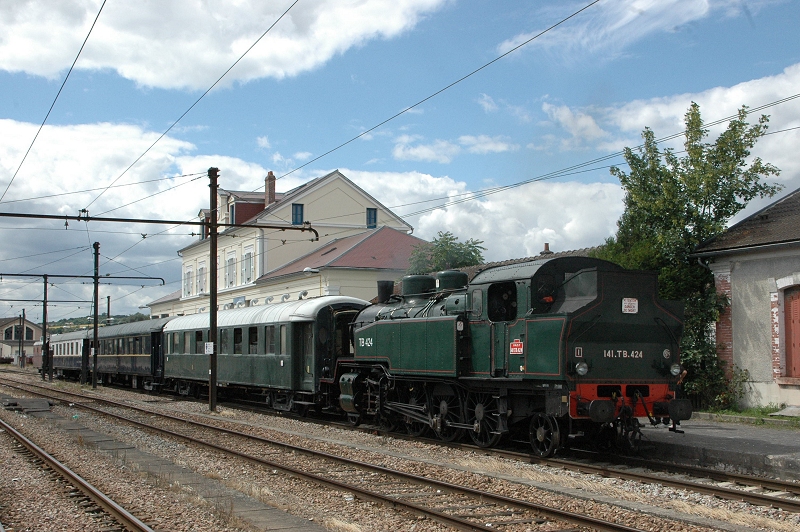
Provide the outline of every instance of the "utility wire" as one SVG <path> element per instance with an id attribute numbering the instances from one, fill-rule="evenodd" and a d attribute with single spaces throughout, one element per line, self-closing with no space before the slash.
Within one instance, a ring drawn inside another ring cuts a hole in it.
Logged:
<path id="1" fill-rule="evenodd" d="M 275 179 L 280 179 L 287 176 L 332 153 L 364 136 L 411 110 L 451 88 L 510 54 L 530 43 L 546 33 L 557 27 L 591 7 L 601 0 L 594 0 L 594 1 L 540 32 L 534 36 L 509 50 L 501 55 L 477 68 L 441 89 L 406 108 L 365 131 L 301 165 Z"/>
<path id="2" fill-rule="evenodd" d="M 73 70 L 88 40 L 105 5 L 106 0 L 104 0 L 82 44 L 59 89 L 47 113 L 17 169 L 13 175 L 2 195 L 0 195 L 0 203 L 1 203 L 21 168 L 52 111 L 54 106 Z"/>
<path id="3" fill-rule="evenodd" d="M 229 73 L 263 38 L 268 32 L 272 30 L 275 26 L 300 0 L 295 0 L 275 21 L 271 26 L 264 31 L 261 35 L 204 93 L 182 114 L 138 157 L 108 186 L 115 184 L 120 179 L 136 164 L 170 131 Z M 108 187 L 87 205 L 87 209 L 105 193 Z"/>
<path id="4" fill-rule="evenodd" d="M 28 198 L 10 200 L 3 202 L 6 204 L 21 202 L 34 201 L 45 199 L 98 191 L 104 189 L 104 187 L 96 187 L 98 188 L 87 189 L 78 191 L 58 193 Z M 199 172 L 201 173 L 196 173 L 180 175 L 140 181 L 136 182 L 110 186 L 106 188 L 117 188 L 133 186 L 150 183 L 163 181 L 185 177 L 201 176 L 206 174 L 206 172 Z M 180 186 L 182 185 L 179 184 L 166 190 Z"/>

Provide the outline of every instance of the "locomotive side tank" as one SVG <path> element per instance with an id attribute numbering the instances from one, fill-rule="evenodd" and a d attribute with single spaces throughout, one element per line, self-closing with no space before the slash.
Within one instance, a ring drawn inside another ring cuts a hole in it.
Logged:
<path id="1" fill-rule="evenodd" d="M 679 341 L 682 331 L 682 305 L 658 300 L 655 273 L 628 271 L 610 262 L 584 257 L 561 257 L 487 269 L 479 274 L 467 285 L 465 273 L 443 272 L 434 277 L 418 276 L 404 279 L 402 295 L 364 309 L 354 322 L 355 355 L 352 360 L 341 360 L 337 372 L 342 388 L 341 406 L 353 419 L 372 418 L 392 426 L 403 425 L 414 435 L 432 429 L 443 439 L 455 439 L 466 431 L 477 445 L 494 446 L 506 433 L 525 433 L 537 455 L 549 456 L 566 443 L 568 436 L 580 434 L 625 445 L 636 445 L 640 436 L 638 418 L 647 416 L 654 422 L 669 416 L 674 422 L 691 417 L 691 405 L 674 397 L 679 372 Z"/>

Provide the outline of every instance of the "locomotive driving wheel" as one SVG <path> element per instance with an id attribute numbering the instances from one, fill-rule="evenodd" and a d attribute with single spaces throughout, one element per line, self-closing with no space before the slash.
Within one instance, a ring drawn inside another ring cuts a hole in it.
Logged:
<path id="1" fill-rule="evenodd" d="M 413 383 L 408 385 L 406 399 L 406 403 L 413 407 L 421 407 L 423 412 L 428 412 L 428 393 L 424 383 Z M 424 435 L 430 426 L 426 423 L 422 422 L 410 417 L 406 416 L 404 422 L 409 435 L 417 437 Z"/>
<path id="2" fill-rule="evenodd" d="M 500 419 L 500 413 L 496 398 L 490 393 L 469 392 L 467 399 L 467 403 L 466 416 L 469 423 L 475 426 L 478 430 L 470 430 L 469 434 L 474 443 L 480 447 L 486 448 L 495 446 L 500 440 L 502 435 L 499 431 Z"/>
<path id="3" fill-rule="evenodd" d="M 557 420 L 552 416 L 541 413 L 537 413 L 532 416 L 529 430 L 531 443 L 534 453 L 541 458 L 546 458 L 553 455 L 560 445 L 560 430 Z"/>
<path id="4" fill-rule="evenodd" d="M 453 441 L 459 439 L 463 434 L 463 429 L 454 428 L 447 425 L 450 423 L 463 423 L 465 406 L 462 395 L 458 389 L 452 386 L 440 384 L 436 386 L 432 395 L 432 402 L 434 415 L 438 417 L 438 424 L 436 428 L 436 433 L 439 438 L 444 441 Z"/>

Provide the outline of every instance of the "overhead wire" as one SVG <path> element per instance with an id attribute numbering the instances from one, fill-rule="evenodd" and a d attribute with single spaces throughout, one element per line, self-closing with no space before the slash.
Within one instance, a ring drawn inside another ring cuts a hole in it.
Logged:
<path id="1" fill-rule="evenodd" d="M 503 58 L 532 42 L 557 27 L 598 3 L 600 0 L 593 1 L 523 42 L 512 48 L 502 54 L 442 88 L 430 95 L 404 109 L 374 126 L 318 156 L 312 159 L 275 179 L 281 179 L 315 162 L 379 128 L 389 122 L 437 96 L 488 67 Z"/>
<path id="2" fill-rule="evenodd" d="M 57 93 L 46 115 L 24 155 L 20 163 L 0 198 L 1 204 L 10 187 L 14 181 L 31 150 L 35 142 L 42 130 L 55 105 L 81 54 L 94 28 L 107 0 L 103 0 L 99 10 L 84 40 Z"/>
<path id="3" fill-rule="evenodd" d="M 32 201 L 36 201 L 49 198 L 66 196 L 102 190 L 107 187 L 98 187 L 95 188 L 69 192 L 62 192 L 55 194 L 51 194 L 40 196 L 10 200 L 3 202 L 5 204 Z M 201 172 L 197 173 L 193 173 L 147 180 L 139 181 L 137 182 L 112 185 L 106 188 L 117 188 L 133 186 L 175 179 L 185 177 L 201 176 L 206 174 L 206 172 Z M 174 186 L 176 187 L 181 185 L 181 184 Z"/>
<path id="4" fill-rule="evenodd" d="M 121 178 L 136 164 L 163 138 L 224 78 L 277 24 L 300 0 L 295 0 L 256 40 L 251 46 L 247 48 L 233 64 L 193 103 L 189 107 L 186 111 L 182 114 L 138 157 L 116 178 L 112 181 L 111 185 L 115 184 Z M 87 205 L 87 209 L 105 193 L 107 189 L 105 189 Z"/>

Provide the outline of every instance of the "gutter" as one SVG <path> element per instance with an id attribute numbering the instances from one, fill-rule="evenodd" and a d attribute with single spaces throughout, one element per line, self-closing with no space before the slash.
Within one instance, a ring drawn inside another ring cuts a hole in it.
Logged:
<path id="1" fill-rule="evenodd" d="M 688 256 L 691 258 L 705 258 L 728 254 L 741 251 L 758 251 L 770 249 L 778 247 L 787 247 L 793 245 L 800 245 L 800 239 L 793 239 L 784 241 L 765 244 L 761 244 L 726 248 L 722 249 L 705 252 L 693 253 Z"/>

